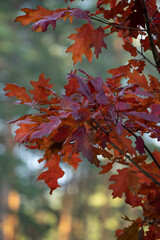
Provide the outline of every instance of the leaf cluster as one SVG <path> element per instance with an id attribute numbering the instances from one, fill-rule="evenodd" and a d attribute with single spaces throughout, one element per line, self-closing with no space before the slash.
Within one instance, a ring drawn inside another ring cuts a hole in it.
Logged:
<path id="1" fill-rule="evenodd" d="M 94 13 L 76 8 L 71 8 L 73 1 L 66 1 L 66 8 L 48 10 L 39 6 L 37 9 L 22 9 L 25 15 L 17 17 L 15 21 L 20 21 L 23 26 L 33 23 L 32 30 L 45 32 L 50 24 L 55 31 L 57 21 L 69 19 L 72 24 L 73 19 L 79 20 L 84 19 L 87 23 L 76 29 L 77 33 L 72 34 L 68 37 L 75 41 L 66 51 L 72 53 L 74 64 L 82 60 L 82 55 L 86 56 L 91 63 L 93 54 L 98 58 L 102 47 L 107 49 L 107 45 L 104 39 L 114 33 L 124 41 L 122 47 L 134 57 L 141 57 L 130 59 L 126 65 L 108 70 L 111 76 L 104 80 L 100 76 L 94 77 L 80 69 L 71 72 L 67 75 L 68 81 L 64 95 L 60 97 L 52 90 L 53 85 L 41 74 L 37 82 L 31 81 L 32 89 L 27 92 L 25 88 L 14 84 L 6 84 L 5 90 L 7 96 L 17 98 L 16 104 L 24 104 L 36 109 L 38 113 L 28 114 L 13 121 L 19 127 L 16 131 L 15 140 L 20 144 L 24 143 L 27 148 L 43 150 L 45 155 L 38 162 L 45 161 L 45 170 L 39 175 L 38 180 L 44 180 L 50 189 L 50 193 L 59 186 L 58 179 L 64 175 L 64 171 L 59 167 L 60 162 L 66 162 L 76 170 L 81 161 L 80 154 L 92 164 L 101 168 L 100 175 L 111 171 L 118 164 L 117 174 L 110 177 L 111 183 L 109 187 L 112 191 L 113 198 L 125 196 L 125 202 L 133 207 L 141 206 L 144 216 L 131 221 L 127 216 L 123 219 L 131 223 L 130 227 L 115 231 L 117 239 L 160 239 L 160 159 L 158 150 L 151 152 L 144 140 L 144 134 L 148 133 L 151 138 L 160 140 L 160 131 L 159 127 L 160 117 L 160 84 L 156 76 L 145 76 L 143 73 L 146 60 L 160 73 L 160 64 L 159 53 L 160 45 L 159 10 L 155 1 L 145 0 L 118 1 L 114 0 L 98 0 Z M 153 57 L 152 61 L 146 57 L 145 51 L 150 51 Z M 140 48 L 133 45 L 134 39 L 138 40 Z M 106 159 L 105 165 L 99 159 L 99 155 Z M 94 20 L 100 24 L 99 28 L 94 28 Z"/>

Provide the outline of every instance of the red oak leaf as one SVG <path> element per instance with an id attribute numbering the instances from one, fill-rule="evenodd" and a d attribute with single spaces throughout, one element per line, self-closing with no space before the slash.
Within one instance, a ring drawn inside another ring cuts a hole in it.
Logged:
<path id="1" fill-rule="evenodd" d="M 132 191 L 128 191 L 126 195 L 126 198 L 125 202 L 133 207 L 141 206 L 142 204 L 142 198 L 137 195 L 138 194 L 133 194 L 133 192 Z"/>
<path id="2" fill-rule="evenodd" d="M 141 155 L 145 153 L 145 145 L 143 140 L 141 136 L 140 136 L 138 137 L 137 137 L 135 142 L 136 146 L 135 149 L 140 153 L 138 154 L 142 154 Z"/>
<path id="3" fill-rule="evenodd" d="M 87 58 L 89 62 L 91 62 L 93 54 L 92 53 L 90 46 L 92 42 L 92 38 L 91 38 L 93 30 L 93 28 L 91 24 L 85 24 L 80 28 L 78 28 L 76 29 L 78 33 L 76 34 L 71 34 L 69 37 L 70 39 L 75 40 L 75 43 L 68 48 L 66 52 L 72 52 L 73 54 L 73 55 L 72 59 L 74 60 L 74 64 L 75 64 L 79 61 L 81 62 L 83 53 Z"/>
<path id="4" fill-rule="evenodd" d="M 30 138 L 31 134 L 37 126 L 37 123 L 35 123 L 31 121 L 29 120 L 31 119 L 25 118 L 27 119 L 18 122 L 18 126 L 21 128 L 19 128 L 15 131 L 16 135 L 15 137 L 15 141 L 21 143 L 28 142 Z"/>
<path id="5" fill-rule="evenodd" d="M 60 157 L 58 156 L 52 156 L 52 157 L 45 165 L 46 169 L 47 168 L 49 169 L 41 173 L 37 179 L 38 180 L 44 180 L 45 182 L 51 190 L 50 189 L 50 194 L 52 194 L 52 191 L 61 186 L 57 182 L 59 178 L 63 177 L 64 173 L 64 172 L 59 166 L 60 161 Z"/>
<path id="6" fill-rule="evenodd" d="M 140 75 L 138 71 L 134 69 L 133 69 L 131 73 L 131 71 L 127 71 L 126 76 L 127 77 L 129 78 L 128 83 L 132 84 L 133 82 L 133 84 L 137 83 L 138 84 L 145 89 L 149 90 L 148 89 L 148 82 L 145 76 L 144 75 Z"/>
<path id="7" fill-rule="evenodd" d="M 68 74 L 68 78 L 76 78 L 78 82 L 79 86 L 78 90 L 81 94 L 87 98 L 92 102 L 93 102 L 93 100 L 91 92 L 89 87 L 87 83 L 84 81 L 85 79 L 75 74 Z"/>
<path id="8" fill-rule="evenodd" d="M 56 95 L 51 89 L 53 86 L 53 84 L 49 84 L 50 79 L 45 79 L 45 75 L 43 73 L 39 76 L 39 80 L 37 82 L 33 81 L 31 81 L 31 85 L 35 88 L 33 90 L 29 90 L 29 92 L 33 95 L 33 99 L 37 102 L 39 103 L 37 104 L 46 104 L 46 100 L 47 101 L 49 96 L 52 95 Z"/>
<path id="9" fill-rule="evenodd" d="M 31 137 L 31 140 L 38 138 L 40 138 L 46 135 L 48 135 L 60 125 L 61 121 L 59 117 L 57 116 L 52 116 L 48 118 L 49 122 L 45 122 L 39 125 L 35 130 Z"/>
<path id="10" fill-rule="evenodd" d="M 67 14 L 68 12 L 69 16 L 73 16 L 77 19 L 75 20 L 84 19 L 87 21 L 91 24 L 92 22 L 90 18 L 89 17 L 89 11 L 85 11 L 81 9 L 77 8 L 75 9 L 67 9 Z"/>
<path id="11" fill-rule="evenodd" d="M 148 120 L 146 121 L 160 122 L 160 118 L 156 116 L 149 114 L 145 112 L 140 112 L 132 111 L 127 113 L 130 115 L 135 116 L 136 116 L 143 119 Z"/>
<path id="12" fill-rule="evenodd" d="M 113 198 L 119 197 L 120 198 L 121 198 L 123 193 L 125 193 L 126 198 L 126 202 L 133 206 L 133 207 L 136 206 L 140 205 L 141 201 L 141 197 L 140 199 L 136 194 L 137 194 L 139 184 L 137 174 L 133 172 L 127 168 L 123 168 L 123 169 L 117 169 L 118 175 L 112 175 L 110 179 L 108 180 L 113 181 L 115 181 L 115 183 L 111 184 L 108 188 L 113 190 L 112 196 L 113 194 Z M 133 198 L 135 199 L 132 199 Z"/>
<path id="13" fill-rule="evenodd" d="M 160 104 L 153 104 L 150 106 L 151 110 L 151 114 L 156 116 L 160 116 Z"/>
<path id="14" fill-rule="evenodd" d="M 123 229 L 124 230 L 120 230 L 116 231 L 116 234 L 117 240 L 138 240 L 139 238 L 138 239 L 139 233 L 139 224 L 137 222 L 133 222 L 131 226 L 128 227 Z"/>
<path id="15" fill-rule="evenodd" d="M 16 98 L 20 100 L 20 102 L 18 103 L 23 104 L 30 103 L 32 102 L 31 97 L 27 94 L 26 89 L 25 87 L 20 87 L 16 84 L 11 84 L 7 83 L 5 89 L 4 87 L 4 91 L 10 91 L 5 94 L 5 95 L 9 97 L 15 96 Z"/>
<path id="16" fill-rule="evenodd" d="M 125 45 L 122 45 L 125 50 L 129 52 L 130 52 L 131 56 L 135 56 L 133 57 L 137 56 L 137 48 L 132 46 L 133 45 L 129 42 L 127 41 L 123 44 Z"/>
<path id="17" fill-rule="evenodd" d="M 111 7 L 115 7 L 116 3 L 117 0 L 100 0 L 97 2 L 97 6 L 100 7 L 102 5 L 110 3 Z"/>
<path id="18" fill-rule="evenodd" d="M 68 37 L 71 39 L 75 41 L 75 43 L 68 48 L 66 52 L 72 52 L 73 54 L 73 55 L 72 59 L 74 60 L 74 64 L 75 64 L 79 61 L 81 62 L 83 53 L 87 58 L 90 63 L 91 62 L 93 54 L 92 53 L 91 48 L 94 47 L 96 56 L 98 58 L 100 52 L 101 54 L 101 47 L 107 48 L 107 45 L 104 43 L 103 38 L 106 37 L 106 34 L 104 34 L 104 30 L 100 27 L 98 29 L 94 29 L 90 23 L 87 24 L 85 24 L 80 28 L 78 28 L 76 29 L 78 33 L 76 34 L 72 34 Z"/>
<path id="19" fill-rule="evenodd" d="M 131 67 L 134 67 L 139 73 L 143 73 L 141 72 L 143 71 L 146 64 L 145 61 L 136 59 L 132 59 L 128 61 Z"/>
<path id="20" fill-rule="evenodd" d="M 155 225 L 154 227 L 154 225 L 150 225 L 148 231 L 146 231 L 146 236 L 144 236 L 143 240 L 156 240 L 160 239 L 160 227 Z"/>
<path id="21" fill-rule="evenodd" d="M 61 155 L 63 158 L 63 162 L 68 162 L 69 166 L 70 165 L 76 170 L 79 165 L 80 161 L 81 163 L 82 161 L 80 157 L 80 156 L 79 152 L 78 154 L 74 152 L 75 150 L 74 148 L 76 147 L 71 148 L 73 147 L 69 144 L 67 143 L 63 145 L 63 149 L 62 150 Z"/>
<path id="22" fill-rule="evenodd" d="M 98 78 L 94 78 L 90 79 L 90 82 L 94 88 L 97 94 L 96 93 L 96 98 L 97 102 L 101 105 L 106 105 L 108 101 L 107 102 L 108 98 L 105 93 L 104 89 L 105 87 L 104 88 L 104 83 L 102 77 L 100 76 L 96 77 Z"/>
<path id="23" fill-rule="evenodd" d="M 109 163 L 105 164 L 107 165 L 101 166 L 102 169 L 103 170 L 98 173 L 100 174 L 104 174 L 108 172 L 112 169 L 113 165 L 113 162 Z"/>
<path id="24" fill-rule="evenodd" d="M 92 164 L 95 164 L 98 168 L 99 166 L 99 161 L 96 154 L 94 149 L 90 142 L 90 140 L 87 133 L 86 129 L 84 125 L 78 127 L 76 131 L 74 132 L 73 133 L 70 140 L 71 142 L 76 141 L 77 141 L 76 150 L 77 153 L 81 152 L 85 158 L 86 157 Z"/>
<path id="25" fill-rule="evenodd" d="M 93 38 L 92 42 L 90 46 L 90 47 L 94 47 L 95 49 L 94 53 L 96 56 L 96 58 L 98 58 L 100 53 L 101 53 L 101 49 L 102 47 L 107 48 L 107 46 L 103 39 L 107 36 L 104 31 L 102 27 L 98 27 L 100 28 L 94 29 L 92 38 Z"/>
<path id="26" fill-rule="evenodd" d="M 122 120 L 120 120 L 117 124 L 115 130 L 116 128 L 117 133 L 120 135 L 121 135 L 124 129 L 122 122 Z"/>
<path id="27" fill-rule="evenodd" d="M 68 76 L 68 84 L 64 86 L 65 90 L 65 94 L 66 96 L 70 96 L 77 92 L 77 89 L 80 87 L 78 82 L 77 78 L 71 75 L 72 76 Z"/>
<path id="28" fill-rule="evenodd" d="M 74 16 L 77 20 L 82 18 L 86 20 L 90 23 L 92 23 L 88 15 L 89 13 L 90 12 L 79 9 L 61 8 L 53 10 L 48 10 L 38 5 L 36 10 L 27 8 L 20 9 L 27 15 L 19 16 L 14 20 L 21 22 L 22 25 L 27 25 L 33 22 L 34 23 L 32 26 L 32 30 L 35 30 L 36 32 L 43 31 L 43 32 L 47 30 L 49 23 L 53 28 L 55 31 L 57 19 L 58 20 L 62 18 L 65 20 L 68 17 L 72 23 L 72 16 Z"/>
<path id="29" fill-rule="evenodd" d="M 128 169 L 126 168 L 122 168 L 124 169 L 119 169 L 117 170 L 119 175 L 112 175 L 110 179 L 110 181 L 115 181 L 115 183 L 111 184 L 108 188 L 113 190 L 112 196 L 113 194 L 113 198 L 120 197 L 118 198 L 122 198 L 122 194 L 123 192 L 127 192 L 128 190 L 127 182 L 128 174 Z"/>
<path id="30" fill-rule="evenodd" d="M 25 12 L 26 15 L 20 16 L 19 16 L 14 20 L 21 22 L 22 25 L 27 25 L 33 22 L 34 23 L 32 27 L 32 30 L 39 31 L 43 31 L 43 32 L 47 30 L 48 25 L 51 24 L 54 30 L 56 26 L 56 20 L 64 16 L 65 12 L 66 9 L 61 9 L 56 12 L 54 9 L 54 11 L 48 10 L 38 5 L 37 10 L 26 8 L 21 9 L 21 11 Z"/>

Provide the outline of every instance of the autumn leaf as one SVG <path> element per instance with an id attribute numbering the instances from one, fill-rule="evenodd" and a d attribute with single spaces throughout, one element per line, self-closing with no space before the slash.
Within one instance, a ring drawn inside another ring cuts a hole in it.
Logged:
<path id="1" fill-rule="evenodd" d="M 108 164 L 101 166 L 102 170 L 102 171 L 99 172 L 99 174 L 103 174 L 108 172 L 112 169 L 113 165 L 113 162 L 109 163 L 106 163 Z"/>
<path id="2" fill-rule="evenodd" d="M 68 48 L 66 52 L 72 52 L 73 54 L 73 55 L 72 59 L 74 60 L 74 64 L 75 64 L 79 61 L 81 62 L 83 53 L 87 58 L 90 63 L 91 62 L 93 55 L 91 49 L 93 47 L 95 48 L 95 52 L 94 52 L 97 58 L 101 52 L 101 49 L 102 47 L 107 48 L 106 44 L 104 43 L 103 38 L 106 36 L 103 29 L 99 27 L 98 29 L 94 29 L 90 23 L 89 24 L 85 24 L 80 28 L 78 28 L 76 29 L 78 33 L 76 34 L 72 34 L 68 37 L 71 39 L 75 41 L 75 43 Z"/>
<path id="3" fill-rule="evenodd" d="M 46 169 L 47 168 L 49 169 L 41 173 L 37 179 L 38 180 L 44 180 L 45 182 L 51 190 L 50 189 L 50 194 L 52 194 L 53 190 L 54 190 L 59 187 L 61 186 L 58 183 L 58 179 L 62 177 L 63 177 L 64 173 L 64 172 L 59 166 L 60 161 L 60 157 L 58 156 L 52 156 L 52 157 L 45 165 Z"/>
<path id="4" fill-rule="evenodd" d="M 51 90 L 53 86 L 53 84 L 49 84 L 50 79 L 45 79 L 45 75 L 43 73 L 39 76 L 39 80 L 37 82 L 33 81 L 31 81 L 31 85 L 35 88 L 33 90 L 29 90 L 29 92 L 33 95 L 33 99 L 40 104 L 44 104 L 46 103 L 45 101 L 49 99 L 47 98 L 51 95 L 57 95 Z"/>
<path id="5" fill-rule="evenodd" d="M 76 150 L 77 153 L 82 152 L 83 156 L 87 158 L 91 163 L 96 165 L 98 168 L 99 164 L 99 161 L 93 147 L 90 142 L 90 140 L 87 133 L 86 129 L 84 125 L 81 126 L 76 129 L 75 133 L 74 131 L 70 140 L 71 142 L 73 141 L 77 141 Z"/>
<path id="6" fill-rule="evenodd" d="M 51 24 L 54 30 L 56 26 L 56 21 L 57 19 L 62 17 L 65 13 L 65 9 L 60 9 L 60 11 L 58 10 L 57 12 L 55 11 L 48 10 L 40 6 L 37 6 L 37 10 L 26 8 L 20 9 L 26 14 L 22 16 L 18 16 L 15 20 L 21 22 L 22 25 L 27 25 L 33 22 L 32 30 L 41 31 L 46 31 L 49 24 Z"/>
<path id="7" fill-rule="evenodd" d="M 122 45 L 125 50 L 129 52 L 130 52 L 131 56 L 132 56 L 136 57 L 137 55 L 137 48 L 133 46 L 132 45 L 130 42 L 127 41 L 123 44 L 125 45 Z"/>
<path id="8" fill-rule="evenodd" d="M 111 184 L 108 188 L 113 190 L 112 196 L 113 194 L 113 198 L 120 197 L 118 198 L 122 198 L 122 193 L 127 191 L 128 190 L 127 183 L 128 173 L 128 169 L 126 168 L 122 169 L 117 170 L 119 175 L 112 175 L 110 179 L 110 181 L 115 181 L 115 183 Z"/>
<path id="9" fill-rule="evenodd" d="M 52 10 L 48 10 L 38 5 L 36 10 L 27 8 L 20 9 L 27 15 L 19 16 L 14 20 L 21 22 L 22 25 L 27 25 L 33 22 L 34 23 L 32 26 L 32 30 L 34 30 L 37 32 L 41 31 L 44 32 L 47 30 L 49 23 L 52 27 L 55 31 L 57 19 L 58 20 L 62 18 L 64 20 L 67 18 L 69 18 L 72 23 L 72 16 L 74 16 L 77 20 L 82 18 L 86 20 L 90 23 L 92 23 L 88 15 L 89 12 L 79 9 L 72 9 L 64 8 Z"/>
<path id="10" fill-rule="evenodd" d="M 70 96 L 77 92 L 77 90 L 80 86 L 79 87 L 78 81 L 76 77 L 77 76 L 71 75 L 70 75 L 66 78 L 68 78 L 68 84 L 64 86 L 65 90 L 65 94 L 66 96 Z"/>
<path id="11" fill-rule="evenodd" d="M 102 27 L 98 27 L 100 28 L 94 29 L 94 30 L 92 34 L 93 34 L 92 38 L 93 38 L 92 42 L 90 46 L 90 47 L 94 47 L 95 49 L 94 53 L 96 56 L 96 58 L 98 58 L 100 53 L 101 53 L 101 49 L 102 47 L 107 49 L 107 46 L 103 39 L 107 36 L 104 31 Z"/>
<path id="12" fill-rule="evenodd" d="M 35 128 L 37 127 L 37 123 L 32 122 L 27 116 L 25 120 L 22 120 L 18 122 L 18 126 L 19 128 L 15 131 L 16 135 L 15 137 L 15 141 L 21 143 L 28 142 L 31 136 L 31 133 L 33 133 Z"/>
<path id="13" fill-rule="evenodd" d="M 66 51 L 67 52 L 72 52 L 73 54 L 73 55 L 72 59 L 74 60 L 74 64 L 75 64 L 79 61 L 81 62 L 83 53 L 87 58 L 90 63 L 93 55 L 90 47 L 92 42 L 92 38 L 91 37 L 93 30 L 93 28 L 91 24 L 86 24 L 79 28 L 76 29 L 78 33 L 76 34 L 72 34 L 68 37 L 71 39 L 75 41 L 75 43 L 69 47 Z"/>
<path id="14" fill-rule="evenodd" d="M 118 232 L 118 230 L 116 235 L 117 236 L 117 240 L 138 240 L 139 232 L 139 227 L 137 222 L 133 222 L 131 226 L 124 228 L 123 230 Z"/>
<path id="15" fill-rule="evenodd" d="M 44 180 L 50 189 L 50 193 L 59 186 L 58 179 L 62 177 L 64 173 L 60 166 L 60 162 L 67 163 L 75 169 L 80 165 L 81 155 L 97 167 L 101 166 L 100 174 L 109 174 L 111 183 L 109 187 L 112 191 L 113 198 L 124 196 L 126 203 L 133 207 L 141 207 L 143 217 L 132 220 L 125 217 L 132 225 L 116 231 L 117 240 L 155 240 L 160 238 L 160 226 L 159 222 L 160 210 L 160 194 L 159 190 L 160 182 L 160 155 L 158 151 L 151 152 L 146 146 L 142 137 L 147 133 L 152 139 L 160 141 L 160 131 L 159 127 L 160 117 L 160 83 L 156 76 L 147 75 L 147 71 L 143 72 L 147 62 L 160 73 L 159 48 L 160 50 L 159 10 L 156 0 L 150 1 L 133 0 L 129 1 L 105 0 L 96 0 L 95 11 L 92 12 L 77 8 L 71 8 L 73 0 L 64 0 L 65 7 L 52 10 L 48 10 L 39 6 L 35 9 L 23 8 L 24 15 L 16 18 L 23 25 L 33 24 L 32 30 L 45 32 L 50 24 L 54 30 L 58 20 L 68 20 L 72 23 L 74 19 L 80 21 L 84 19 L 87 23 L 76 29 L 78 31 L 68 37 L 75 42 L 65 52 L 71 52 L 74 63 L 81 62 L 84 54 L 90 63 L 93 58 L 93 54 L 98 58 L 103 48 L 108 48 L 104 40 L 109 34 L 117 33 L 118 38 L 123 42 L 122 48 L 134 57 L 139 55 L 141 59 L 130 59 L 124 66 L 114 67 L 106 72 L 112 75 L 104 80 L 101 73 L 96 77 L 92 74 L 80 69 L 71 70 L 67 77 L 68 82 L 64 88 L 65 92 L 62 96 L 58 96 L 52 89 L 52 85 L 42 72 L 37 82 L 31 80 L 32 89 L 27 93 L 25 88 L 14 84 L 7 84 L 4 89 L 7 97 L 14 97 L 18 99 L 17 104 L 23 104 L 31 106 L 33 111 L 8 123 L 17 123 L 15 140 L 20 144 L 25 143 L 26 149 L 37 149 L 44 152 L 43 158 L 39 158 L 39 162 L 45 161 L 45 168 L 37 180 Z M 105 158 L 108 162 L 103 165 L 99 156 Z M 112 173 L 112 166 L 116 166 L 117 174 Z M 110 61 L 110 55 L 106 61 Z M 147 50 L 148 54 L 144 55 Z M 94 24 L 96 21 L 96 29 Z M 114 39 L 114 47 L 116 42 Z"/>
<path id="16" fill-rule="evenodd" d="M 48 135 L 60 125 L 61 121 L 59 117 L 57 116 L 52 116 L 47 119 L 50 121 L 40 124 L 34 131 L 34 132 L 31 137 L 31 140 L 43 137 L 43 136 Z"/>
<path id="17" fill-rule="evenodd" d="M 75 153 L 75 149 L 74 148 L 76 147 L 71 147 L 71 145 L 67 143 L 63 145 L 63 150 L 62 148 L 61 156 L 63 156 L 63 162 L 68 162 L 69 166 L 70 165 L 76 170 L 79 165 L 80 161 L 81 163 L 82 161 L 80 157 L 80 154 Z"/>
<path id="18" fill-rule="evenodd" d="M 136 145 L 135 149 L 140 153 L 138 154 L 141 154 L 145 153 L 145 145 L 143 140 L 141 136 L 137 137 L 135 143 Z"/>
<path id="19" fill-rule="evenodd" d="M 137 83 L 138 84 L 145 89 L 148 89 L 148 82 L 145 76 L 144 75 L 140 75 L 139 72 L 137 72 L 134 68 L 131 73 L 131 71 L 127 71 L 126 77 L 127 77 L 129 78 L 128 83 L 132 84 L 133 82 L 133 84 Z"/>
<path id="20" fill-rule="evenodd" d="M 8 91 L 5 95 L 9 97 L 13 97 L 14 96 L 21 101 L 18 103 L 22 104 L 32 103 L 30 102 L 32 102 L 31 97 L 27 94 L 26 89 L 25 87 L 20 87 L 16 84 L 11 84 L 7 83 L 5 89 L 4 87 L 4 91 Z"/>
<path id="21" fill-rule="evenodd" d="M 145 112 L 140 112 L 132 111 L 127 114 L 138 117 L 144 119 L 148 121 L 159 122 L 160 120 L 160 118 L 158 117 Z"/>
<path id="22" fill-rule="evenodd" d="M 125 168 L 121 169 L 117 169 L 118 175 L 112 175 L 110 179 L 108 180 L 113 181 L 115 181 L 115 183 L 111 184 L 108 188 L 113 190 L 112 196 L 113 194 L 113 198 L 120 197 L 118 198 L 122 198 L 122 194 L 125 193 L 126 198 L 126 202 L 133 206 L 133 207 L 141 205 L 141 198 L 136 195 L 138 191 L 138 178 L 136 174 L 128 169 L 129 168 Z"/>

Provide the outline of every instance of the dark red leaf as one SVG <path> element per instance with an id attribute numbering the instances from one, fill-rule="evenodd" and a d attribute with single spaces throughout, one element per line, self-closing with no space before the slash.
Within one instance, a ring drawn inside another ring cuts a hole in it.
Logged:
<path id="1" fill-rule="evenodd" d="M 143 140 L 141 136 L 140 136 L 138 137 L 137 137 L 135 142 L 136 146 L 135 148 L 139 153 L 139 154 L 143 155 L 141 154 L 145 154 L 145 145 Z"/>

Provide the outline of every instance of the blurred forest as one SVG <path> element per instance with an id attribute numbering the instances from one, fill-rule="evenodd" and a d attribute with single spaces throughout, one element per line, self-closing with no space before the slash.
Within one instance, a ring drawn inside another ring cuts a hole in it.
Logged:
<path id="1" fill-rule="evenodd" d="M 61 180 L 62 187 L 55 191 L 53 195 L 49 195 L 49 191 L 43 182 L 37 182 L 36 179 L 41 168 L 37 161 L 42 153 L 34 151 L 26 151 L 24 146 L 18 146 L 14 141 L 14 132 L 17 126 L 5 124 L 8 120 L 14 119 L 31 110 L 26 107 L 13 105 L 13 101 L 5 97 L 3 89 L 6 83 L 16 83 L 29 89 L 29 81 L 38 79 L 39 75 L 43 72 L 47 78 L 51 78 L 51 82 L 54 83 L 54 89 L 58 94 L 62 94 L 63 87 L 66 82 L 65 76 L 72 69 L 74 69 L 71 54 L 65 54 L 66 49 L 72 41 L 66 37 L 75 32 L 75 28 L 82 24 L 80 21 L 70 25 L 69 22 L 59 22 L 55 32 L 50 27 L 46 33 L 33 33 L 29 27 L 23 27 L 18 23 L 13 22 L 16 16 L 23 14 L 20 9 L 25 7 L 34 8 L 38 5 L 43 6 L 49 9 L 66 6 L 64 0 L 9 0 L 0 2 L 0 19 L 1 23 L 0 28 L 0 97 L 0 240 L 7 240 L 96 240 L 101 240 L 114 239 L 114 231 L 122 227 L 123 221 L 120 217 L 125 215 L 129 211 L 130 216 L 136 216 L 139 209 L 131 209 L 123 204 L 123 199 L 111 199 L 111 191 L 107 190 L 108 180 L 109 176 L 103 176 L 98 174 L 100 170 L 96 169 L 85 160 L 80 165 L 77 172 L 63 164 L 67 173 Z M 96 76 L 100 74 L 105 79 L 107 75 L 106 70 L 117 67 L 123 64 L 127 61 L 127 56 L 121 48 L 120 40 L 114 37 L 107 41 L 108 50 L 103 52 L 99 60 L 94 59 L 91 65 L 85 59 L 82 64 L 77 64 L 75 68 L 82 68 L 90 74 Z M 95 0 L 86 0 L 83 2 L 78 0 L 72 5 L 88 9 L 94 8 L 95 4 Z"/>

